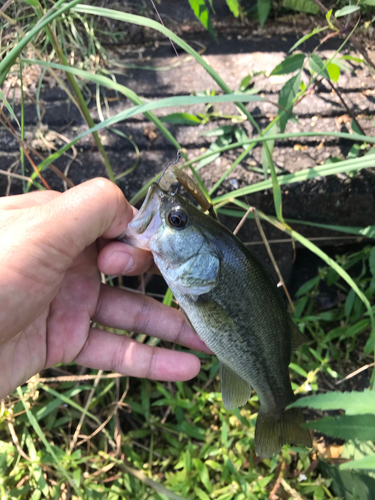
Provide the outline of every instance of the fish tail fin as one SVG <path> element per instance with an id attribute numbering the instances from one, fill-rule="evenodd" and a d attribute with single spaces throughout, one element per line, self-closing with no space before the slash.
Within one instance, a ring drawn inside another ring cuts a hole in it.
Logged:
<path id="1" fill-rule="evenodd" d="M 278 454 L 284 444 L 305 445 L 303 446 L 312 447 L 312 442 L 309 430 L 300 426 L 306 422 L 301 408 L 297 408 L 284 411 L 282 415 L 278 417 L 276 415 L 263 412 L 261 407 L 256 421 L 255 438 L 255 448 L 258 455 L 263 458 L 271 458 L 273 454 Z"/>

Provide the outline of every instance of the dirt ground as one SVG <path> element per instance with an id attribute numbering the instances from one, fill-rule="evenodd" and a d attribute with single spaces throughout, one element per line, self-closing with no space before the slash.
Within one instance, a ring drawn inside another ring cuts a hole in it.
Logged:
<path id="1" fill-rule="evenodd" d="M 262 128 L 275 116 L 278 93 L 283 85 L 282 79 L 271 79 L 266 76 L 285 56 L 296 41 L 311 28 L 312 21 L 306 16 L 287 16 L 268 22 L 262 31 L 256 22 L 235 20 L 229 13 L 224 2 L 216 2 L 215 28 L 219 41 L 218 45 L 194 18 L 187 1 L 172 10 L 163 0 L 158 7 L 164 23 L 198 50 L 233 90 L 238 89 L 242 78 L 252 72 L 254 86 L 262 89 L 261 95 L 268 99 L 269 103 L 248 103 L 247 107 Z M 202 68 L 184 52 L 177 58 L 168 40 L 158 33 L 135 26 L 126 26 L 127 41 L 117 44 L 105 44 L 110 56 L 108 68 L 119 82 L 134 90 L 139 96 L 151 100 L 219 88 Z M 374 224 L 375 200 L 375 170 L 369 169 L 354 176 L 340 175 L 324 178 L 317 178 L 283 188 L 283 211 L 286 218 L 322 223 L 364 227 Z M 117 125 L 118 129 L 132 137 L 140 151 L 140 163 L 134 171 L 119 181 L 119 185 L 129 199 L 144 183 L 175 157 L 175 148 L 142 116 L 137 116 Z M 350 131 L 350 119 L 337 94 L 323 82 L 294 109 L 299 123 L 288 122 L 288 131 Z M 346 157 L 352 144 L 348 141 L 331 138 L 323 140 L 314 137 L 275 143 L 274 158 L 276 165 L 289 173 L 322 164 L 329 157 Z M 375 133 L 375 75 L 366 67 L 347 62 L 351 71 L 343 72 L 337 86 L 349 108 L 353 111 L 367 136 Z M 52 145 L 57 148 L 65 144 L 60 135 L 71 139 L 86 128 L 78 110 L 69 102 L 64 92 L 45 81 L 41 93 L 44 133 L 55 130 L 60 136 L 51 136 Z M 69 177 L 75 185 L 92 177 L 106 175 L 104 165 L 89 135 L 77 144 L 77 157 L 69 167 Z M 202 132 L 230 122 L 224 119 L 193 127 L 167 125 L 191 159 L 207 149 L 214 138 L 202 136 Z M 135 161 L 135 150 L 127 140 L 107 131 L 101 131 L 100 135 L 116 175 L 129 168 Z M 290 243 L 272 245 L 285 278 L 294 290 L 315 271 L 319 263 L 316 259 L 296 270 L 293 266 L 293 251 Z M 233 172 L 217 193 L 223 193 L 261 180 L 262 176 L 254 171 L 253 167 L 261 167 L 261 149 L 259 145 Z M 297 225 L 296 229 L 307 237 L 324 239 L 317 242 L 331 255 L 345 251 L 345 245 L 366 242 L 349 239 L 330 239 L 343 234 Z M 0 131 L 1 170 L 11 169 L 20 155 L 17 141 L 1 126 Z M 224 173 L 239 153 L 226 153 L 200 172 L 208 188 Z M 256 226 L 248 222 L 238 235 L 245 241 L 253 243 L 252 250 L 269 266 Z M 37 139 L 38 120 L 35 102 L 30 98 L 25 109 L 25 122 L 30 141 Z M 266 191 L 248 196 L 248 202 L 269 214 L 274 214 L 272 192 Z M 123 97 L 116 101 L 114 92 L 108 91 L 110 113 L 114 114 L 131 106 L 130 101 Z M 22 193 L 21 181 L 13 180 L 9 189 L 7 178 L 0 175 L 0 195 Z M 343 41 L 333 37 L 322 45 L 317 53 L 324 57 L 330 57 Z M 95 99 L 95 86 L 88 86 L 86 95 L 93 94 L 90 105 L 94 121 L 100 121 Z M 62 182 L 53 172 L 46 172 L 46 179 L 53 189 L 63 190 Z M 314 36 L 300 48 L 307 54 L 314 50 L 317 40 Z M 265 227 L 268 239 L 280 239 L 284 236 L 272 227 Z M 216 106 L 222 113 L 237 114 L 233 103 Z M 55 165 L 64 170 L 71 159 L 64 155 Z M 204 112 L 203 104 L 183 109 L 189 113 Z M 154 113 L 162 116 L 182 109 L 167 108 Z M 365 43 L 371 57 L 375 60 L 375 45 Z M 233 229 L 237 221 L 223 217 L 223 222 Z M 256 134 L 248 123 L 243 126 L 249 135 Z M 110 29 L 124 29 L 124 25 L 114 25 Z M 30 94 L 36 88 L 31 83 Z"/>

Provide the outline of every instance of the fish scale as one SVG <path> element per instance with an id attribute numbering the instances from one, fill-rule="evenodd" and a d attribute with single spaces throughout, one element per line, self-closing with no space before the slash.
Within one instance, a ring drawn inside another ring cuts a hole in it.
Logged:
<path id="1" fill-rule="evenodd" d="M 198 335 L 218 358 L 219 362 L 223 402 L 226 408 L 231 409 L 244 405 L 250 399 L 252 387 L 257 392 L 260 404 L 255 433 L 255 447 L 258 454 L 264 457 L 269 457 L 278 452 L 283 444 L 303 444 L 311 447 L 311 438 L 308 430 L 300 426 L 305 422 L 301 408 L 286 410 L 287 406 L 295 400 L 291 386 L 288 369 L 293 349 L 305 340 L 288 315 L 279 291 L 270 275 L 238 238 L 216 220 L 204 214 L 183 197 L 163 191 L 157 184 L 152 184 L 140 210 L 129 226 L 124 238 L 125 242 L 151 251 L 155 262 L 189 321 Z"/>

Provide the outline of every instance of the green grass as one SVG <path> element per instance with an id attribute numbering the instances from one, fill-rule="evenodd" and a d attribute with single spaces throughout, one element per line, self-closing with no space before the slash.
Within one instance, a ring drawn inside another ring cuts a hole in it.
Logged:
<path id="1" fill-rule="evenodd" d="M 309 221 L 292 221 L 283 219 L 281 186 L 314 178 L 346 173 L 353 175 L 361 169 L 375 167 L 374 138 L 365 136 L 353 126 L 354 134 L 321 131 L 290 133 L 285 127 L 293 115 L 293 105 L 306 96 L 320 78 L 328 78 L 331 63 L 343 67 L 344 60 L 338 51 L 330 60 L 322 61 L 318 55 L 302 57 L 286 60 L 279 71 L 289 72 L 291 61 L 295 72 L 280 95 L 275 108 L 276 118 L 262 131 L 243 103 L 264 100 L 257 94 L 245 93 L 250 79 L 242 81 L 239 90 L 230 89 L 217 72 L 188 44 L 174 33 L 153 20 L 124 12 L 71 2 L 44 2 L 42 6 L 35 0 L 28 4 L 15 0 L 9 12 L 10 19 L 0 18 L 4 31 L 12 35 L 1 49 L 0 83 L 18 72 L 21 79 L 20 68 L 36 63 L 65 87 L 55 71 L 64 71 L 73 92 L 69 97 L 85 118 L 87 129 L 62 148 L 41 160 L 36 167 L 39 172 L 30 172 L 20 144 L 22 175 L 31 177 L 29 182 L 24 181 L 24 191 L 42 188 L 44 171 L 84 136 L 93 133 L 111 181 L 128 174 L 136 165 L 115 177 L 98 134 L 100 130 L 142 113 L 177 150 L 182 148 L 167 127 L 153 112 L 158 109 L 176 105 L 182 111 L 172 118 L 201 124 L 224 116 L 217 112 L 188 117 L 189 107 L 198 103 L 210 105 L 222 102 L 235 102 L 239 115 L 227 117 L 238 122 L 248 120 L 254 128 L 254 136 L 236 135 L 236 126 L 220 129 L 216 147 L 195 158 L 186 158 L 181 168 L 189 168 L 202 186 L 199 170 L 218 155 L 231 150 L 238 157 L 209 193 L 217 212 L 241 218 L 248 207 L 242 198 L 247 194 L 273 189 L 275 216 L 259 213 L 261 218 L 291 236 L 328 264 L 297 292 L 295 319 L 311 340 L 294 355 L 291 366 L 292 386 L 298 395 L 319 391 L 327 377 L 334 381 L 354 370 L 353 359 L 360 355 L 364 364 L 372 362 L 369 353 L 375 350 L 375 310 L 374 253 L 369 246 L 351 255 L 332 258 L 295 230 L 295 224 L 319 225 Z M 0 490 L 4 498 L 46 498 L 171 499 L 266 500 L 276 483 L 292 498 L 333 499 L 336 493 L 334 476 L 323 477 L 313 465 L 317 452 L 285 446 L 280 456 L 261 461 L 254 453 L 254 426 L 259 405 L 255 394 L 244 408 L 232 412 L 224 410 L 221 400 L 217 361 L 210 356 L 199 354 L 203 367 L 197 379 L 187 383 L 165 384 L 119 377 L 87 370 L 87 378 L 78 376 L 74 365 L 60 367 L 72 374 L 66 378 L 39 380 L 38 375 L 4 402 L 1 413 L 0 442 Z M 197 61 L 212 78 L 224 95 L 209 92 L 198 96 L 188 95 L 146 102 L 134 90 L 121 85 L 101 71 L 107 56 L 100 39 L 102 17 L 121 23 L 121 30 L 110 35 L 114 38 L 131 23 L 156 30 L 168 37 Z M 348 158 L 286 175 L 278 175 L 272 157 L 274 142 L 310 136 L 339 138 L 352 141 L 354 148 Z M 94 125 L 81 90 L 89 82 L 108 88 L 130 99 L 134 106 L 107 119 L 99 112 L 100 122 Z M 227 177 L 258 143 L 262 143 L 264 180 L 218 197 L 215 193 Z M 328 311 L 320 312 L 315 299 L 323 282 L 339 291 L 344 299 Z M 342 227 L 336 223 L 337 214 L 332 214 L 332 219 L 320 227 L 374 239 L 375 227 Z M 21 124 L 15 118 L 12 101 L 0 92 L 0 96 L 22 139 L 24 135 L 24 94 L 21 95 Z M 139 202 L 158 175 L 144 180 L 144 185 L 130 202 Z M 310 70 L 310 81 L 302 87 L 299 79 L 303 69 Z M 36 47 L 37 60 L 27 59 L 27 47 Z M 68 64 L 71 47 L 75 49 L 74 65 Z M 172 305 L 172 295 L 168 291 L 163 302 Z M 139 336 L 137 340 L 157 344 L 156 340 Z"/>

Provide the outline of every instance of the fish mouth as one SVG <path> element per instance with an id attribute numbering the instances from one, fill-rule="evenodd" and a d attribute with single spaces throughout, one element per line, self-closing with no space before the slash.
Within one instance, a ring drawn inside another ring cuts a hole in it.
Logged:
<path id="1" fill-rule="evenodd" d="M 149 250 L 149 241 L 156 233 L 162 223 L 162 220 L 160 216 L 160 208 L 162 191 L 160 189 L 156 184 L 152 184 L 149 189 L 146 197 L 140 209 L 128 226 L 125 232 L 120 235 L 118 239 L 131 246 Z"/>

